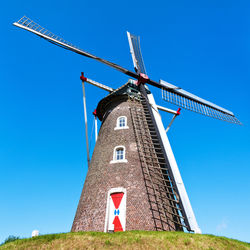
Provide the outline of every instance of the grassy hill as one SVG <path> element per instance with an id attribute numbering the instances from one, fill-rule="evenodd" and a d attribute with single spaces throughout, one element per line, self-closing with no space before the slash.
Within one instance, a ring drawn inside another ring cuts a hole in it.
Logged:
<path id="1" fill-rule="evenodd" d="M 0 246 L 0 250 L 7 249 L 82 249 L 155 249 L 210 249 L 208 250 L 217 249 L 250 249 L 250 243 L 247 243 L 223 237 L 219 237 L 211 235 L 205 235 L 191 234 L 179 232 L 165 232 L 131 231 L 112 233 L 90 232 L 67 233 L 44 235 L 32 238 L 24 239 L 20 239 Z"/>

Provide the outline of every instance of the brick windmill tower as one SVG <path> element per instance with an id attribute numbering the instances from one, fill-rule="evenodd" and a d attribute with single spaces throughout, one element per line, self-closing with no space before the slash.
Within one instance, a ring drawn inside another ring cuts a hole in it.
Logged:
<path id="1" fill-rule="evenodd" d="M 24 17 L 14 24 L 14 25 L 29 31 L 59 46 L 103 63 L 137 80 L 130 80 L 124 85 L 117 89 L 106 86 L 82 76 L 84 106 L 87 150 L 89 168 L 71 231 L 105 231 L 146 230 L 191 231 L 197 233 L 201 232 L 197 223 L 166 133 L 179 112 L 157 105 L 152 94 L 146 84 L 162 89 L 162 99 L 181 107 L 211 117 L 238 124 L 240 123 L 233 113 L 227 110 L 190 93 L 176 86 L 161 80 L 157 82 L 152 80 L 147 76 L 140 49 L 139 38 L 128 33 L 128 38 L 135 71 L 130 71 L 118 65 L 100 58 L 82 50 L 38 25 L 27 17 Z M 99 102 L 95 114 L 102 123 L 91 161 L 89 160 L 85 92 L 84 82 L 89 83 L 108 91 L 108 95 Z M 165 131 L 159 111 L 160 110 L 174 114 L 173 119 Z"/>
<path id="2" fill-rule="evenodd" d="M 132 230 L 182 230 L 182 219 L 171 183 L 170 177 L 165 168 L 166 163 L 156 133 L 155 126 L 151 120 L 146 101 L 135 82 L 131 80 L 129 82 L 100 101 L 97 107 L 96 114 L 102 123 L 82 193 L 72 228 L 72 231 L 108 231 L 113 230 L 117 231 Z M 150 95 L 149 90 L 146 94 Z"/>

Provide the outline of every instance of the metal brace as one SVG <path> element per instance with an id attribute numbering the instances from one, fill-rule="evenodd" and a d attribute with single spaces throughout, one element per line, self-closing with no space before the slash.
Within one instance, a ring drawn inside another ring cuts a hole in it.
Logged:
<path id="1" fill-rule="evenodd" d="M 166 134 L 168 132 L 170 128 L 176 117 L 180 115 L 180 112 L 181 108 L 178 108 L 178 109 L 174 115 L 171 121 L 166 129 Z"/>

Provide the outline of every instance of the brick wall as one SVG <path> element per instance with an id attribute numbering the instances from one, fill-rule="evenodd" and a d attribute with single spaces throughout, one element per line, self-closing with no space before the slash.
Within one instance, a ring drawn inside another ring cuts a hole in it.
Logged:
<path id="1" fill-rule="evenodd" d="M 78 206 L 74 221 L 72 227 L 71 231 L 104 231 L 108 191 L 112 188 L 121 187 L 125 188 L 127 193 L 126 216 L 126 230 L 156 230 L 155 225 L 155 221 L 153 218 L 141 165 L 131 118 L 130 109 L 131 105 L 142 107 L 140 103 L 136 101 L 130 101 L 129 96 L 120 96 L 120 98 L 114 97 L 112 101 L 106 104 L 105 108 L 106 114 L 103 121 L 95 147 L 88 172 Z M 126 155 L 127 163 L 117 163 L 109 164 L 113 157 L 113 149 L 119 145 L 123 145 L 126 149 Z M 116 126 L 116 121 L 119 116 L 126 116 L 129 129 L 113 130 Z"/>

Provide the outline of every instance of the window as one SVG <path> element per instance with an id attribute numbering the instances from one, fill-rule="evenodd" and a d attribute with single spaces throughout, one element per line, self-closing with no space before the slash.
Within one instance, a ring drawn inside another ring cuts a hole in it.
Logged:
<path id="1" fill-rule="evenodd" d="M 118 127 L 125 127 L 126 125 L 125 117 L 120 117 L 118 121 L 119 125 L 118 123 Z"/>
<path id="2" fill-rule="evenodd" d="M 127 117 L 125 116 L 121 116 L 117 118 L 116 127 L 115 126 L 114 130 L 124 129 L 128 129 L 129 127 L 127 125 Z"/>
<path id="3" fill-rule="evenodd" d="M 124 158 L 124 149 L 122 148 L 118 148 L 117 150 L 116 148 L 116 153 L 115 158 L 117 161 L 125 159 Z"/>
<path id="4" fill-rule="evenodd" d="M 110 161 L 110 163 L 125 163 L 128 161 L 125 158 L 125 147 L 123 146 L 118 146 L 114 148 L 113 156 L 113 160 Z"/>

